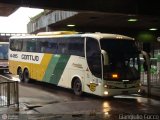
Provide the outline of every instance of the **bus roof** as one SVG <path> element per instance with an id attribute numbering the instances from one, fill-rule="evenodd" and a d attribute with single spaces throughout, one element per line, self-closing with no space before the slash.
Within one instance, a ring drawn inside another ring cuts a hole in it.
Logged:
<path id="1" fill-rule="evenodd" d="M 71 31 L 57 31 L 55 32 L 42 32 L 35 35 L 18 36 L 13 36 L 9 39 L 23 39 L 27 38 L 25 39 L 30 38 L 52 38 L 59 37 L 57 38 L 64 37 L 89 37 L 93 38 L 98 39 L 98 40 L 103 38 L 106 39 L 104 38 L 109 39 L 122 39 L 133 40 L 135 39 L 127 36 L 126 36 L 118 34 L 101 33 L 98 32 L 94 33 L 82 33 Z"/>
<path id="2" fill-rule="evenodd" d="M 111 39 L 124 39 L 122 40 L 126 39 L 129 40 L 133 40 L 135 39 L 127 36 L 126 36 L 118 34 L 114 34 L 104 33 L 85 33 L 87 34 L 83 34 L 82 36 L 87 37 L 92 37 L 98 39 L 104 39 L 102 38 L 106 39 L 104 38 Z"/>
<path id="3" fill-rule="evenodd" d="M 80 32 L 70 31 L 56 31 L 54 32 L 43 32 L 37 33 L 37 36 L 47 36 L 60 35 L 67 35 L 74 34 L 78 34 Z"/>

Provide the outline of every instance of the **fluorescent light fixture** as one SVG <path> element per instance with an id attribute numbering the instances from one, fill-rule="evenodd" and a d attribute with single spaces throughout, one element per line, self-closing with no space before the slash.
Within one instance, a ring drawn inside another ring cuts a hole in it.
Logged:
<path id="1" fill-rule="evenodd" d="M 73 24 L 69 24 L 66 26 L 70 27 L 74 27 L 75 25 Z"/>
<path id="2" fill-rule="evenodd" d="M 127 22 L 134 22 L 138 21 L 138 19 L 132 18 L 131 18 L 127 20 L 129 21 Z"/>
<path id="3" fill-rule="evenodd" d="M 148 30 L 153 31 L 159 30 L 156 28 L 151 28 Z"/>

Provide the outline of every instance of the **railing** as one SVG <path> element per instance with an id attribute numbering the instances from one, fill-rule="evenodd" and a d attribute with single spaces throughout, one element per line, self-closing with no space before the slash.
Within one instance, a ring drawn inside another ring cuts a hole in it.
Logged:
<path id="1" fill-rule="evenodd" d="M 25 33 L 0 33 L 0 36 L 10 36 L 8 37 L 15 36 L 24 36 L 29 34 Z"/>
<path id="2" fill-rule="evenodd" d="M 16 105 L 14 106 L 18 109 L 16 110 L 19 110 L 19 90 L 18 81 L 11 81 L 10 79 L 0 75 L 0 107 L 4 107 L 5 106 L 9 107 L 11 105 Z"/>
<path id="3" fill-rule="evenodd" d="M 151 86 L 160 86 L 160 73 L 151 73 L 151 80 L 150 78 L 151 82 L 150 80 Z M 147 73 L 143 72 L 141 72 L 141 81 L 142 85 L 147 85 Z"/>

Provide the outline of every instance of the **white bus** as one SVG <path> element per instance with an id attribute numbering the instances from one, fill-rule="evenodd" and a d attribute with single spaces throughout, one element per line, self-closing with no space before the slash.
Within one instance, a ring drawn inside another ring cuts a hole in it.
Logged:
<path id="1" fill-rule="evenodd" d="M 9 42 L 0 42 L 0 73 L 4 73 L 4 71 L 8 71 L 8 54 Z"/>
<path id="2" fill-rule="evenodd" d="M 126 93 L 130 94 L 139 92 L 140 86 L 140 69 L 139 52 L 134 39 L 126 36 L 113 34 L 95 33 L 91 33 L 81 34 L 74 32 L 60 31 L 62 32 L 48 32 L 40 33 L 36 35 L 26 36 L 12 37 L 10 38 L 9 61 L 9 71 L 13 74 L 18 74 L 21 81 L 25 81 L 26 82 L 32 79 L 49 83 L 59 86 L 72 89 L 76 95 L 80 95 L 84 92 L 100 96 L 112 96 Z"/>

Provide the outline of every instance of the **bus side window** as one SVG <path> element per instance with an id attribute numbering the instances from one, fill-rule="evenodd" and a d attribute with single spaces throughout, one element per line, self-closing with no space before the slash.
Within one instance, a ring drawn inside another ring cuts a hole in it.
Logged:
<path id="1" fill-rule="evenodd" d="M 36 52 L 36 40 L 27 40 L 26 43 L 26 51 L 29 52 Z"/>
<path id="2" fill-rule="evenodd" d="M 22 40 L 18 40 L 20 39 L 16 40 L 11 40 L 10 45 L 10 49 L 14 51 L 21 51 L 22 49 Z"/>
<path id="3" fill-rule="evenodd" d="M 68 47 L 68 51 L 70 55 L 75 55 L 84 57 L 84 38 L 79 38 L 73 37 L 75 38 L 70 38 L 69 40 Z"/>
<path id="4" fill-rule="evenodd" d="M 41 52 L 44 53 L 48 53 L 49 52 L 48 45 L 48 41 L 41 41 L 40 48 Z"/>
<path id="5" fill-rule="evenodd" d="M 49 53 L 53 53 L 56 54 L 57 52 L 58 47 L 56 38 L 52 38 L 48 43 L 48 48 L 47 48 Z"/>
<path id="6" fill-rule="evenodd" d="M 17 50 L 15 48 L 15 41 L 16 40 L 12 39 L 10 41 L 10 49 L 13 51 Z"/>
<path id="7" fill-rule="evenodd" d="M 42 53 L 46 52 L 45 51 L 45 47 L 43 46 L 41 46 L 40 51 Z"/>
<path id="8" fill-rule="evenodd" d="M 46 51 L 47 46 L 46 48 L 47 45 L 48 47 L 48 43 L 46 39 L 45 38 L 41 38 L 37 40 L 37 47 L 38 45 L 37 51 L 41 53 L 45 53 Z"/>
<path id="9" fill-rule="evenodd" d="M 17 49 L 15 50 L 20 51 L 21 51 L 23 46 L 22 42 L 23 44 L 22 40 L 17 40 L 16 45 L 17 43 Z"/>
<path id="10" fill-rule="evenodd" d="M 37 42 L 38 46 L 38 52 L 45 53 L 57 53 L 57 42 L 56 38 L 48 38 L 46 39 L 42 39 L 38 40 L 38 44 Z"/>
<path id="11" fill-rule="evenodd" d="M 68 47 L 66 38 L 61 39 L 63 38 L 59 39 L 58 42 L 58 53 L 61 54 L 68 54 Z"/>

